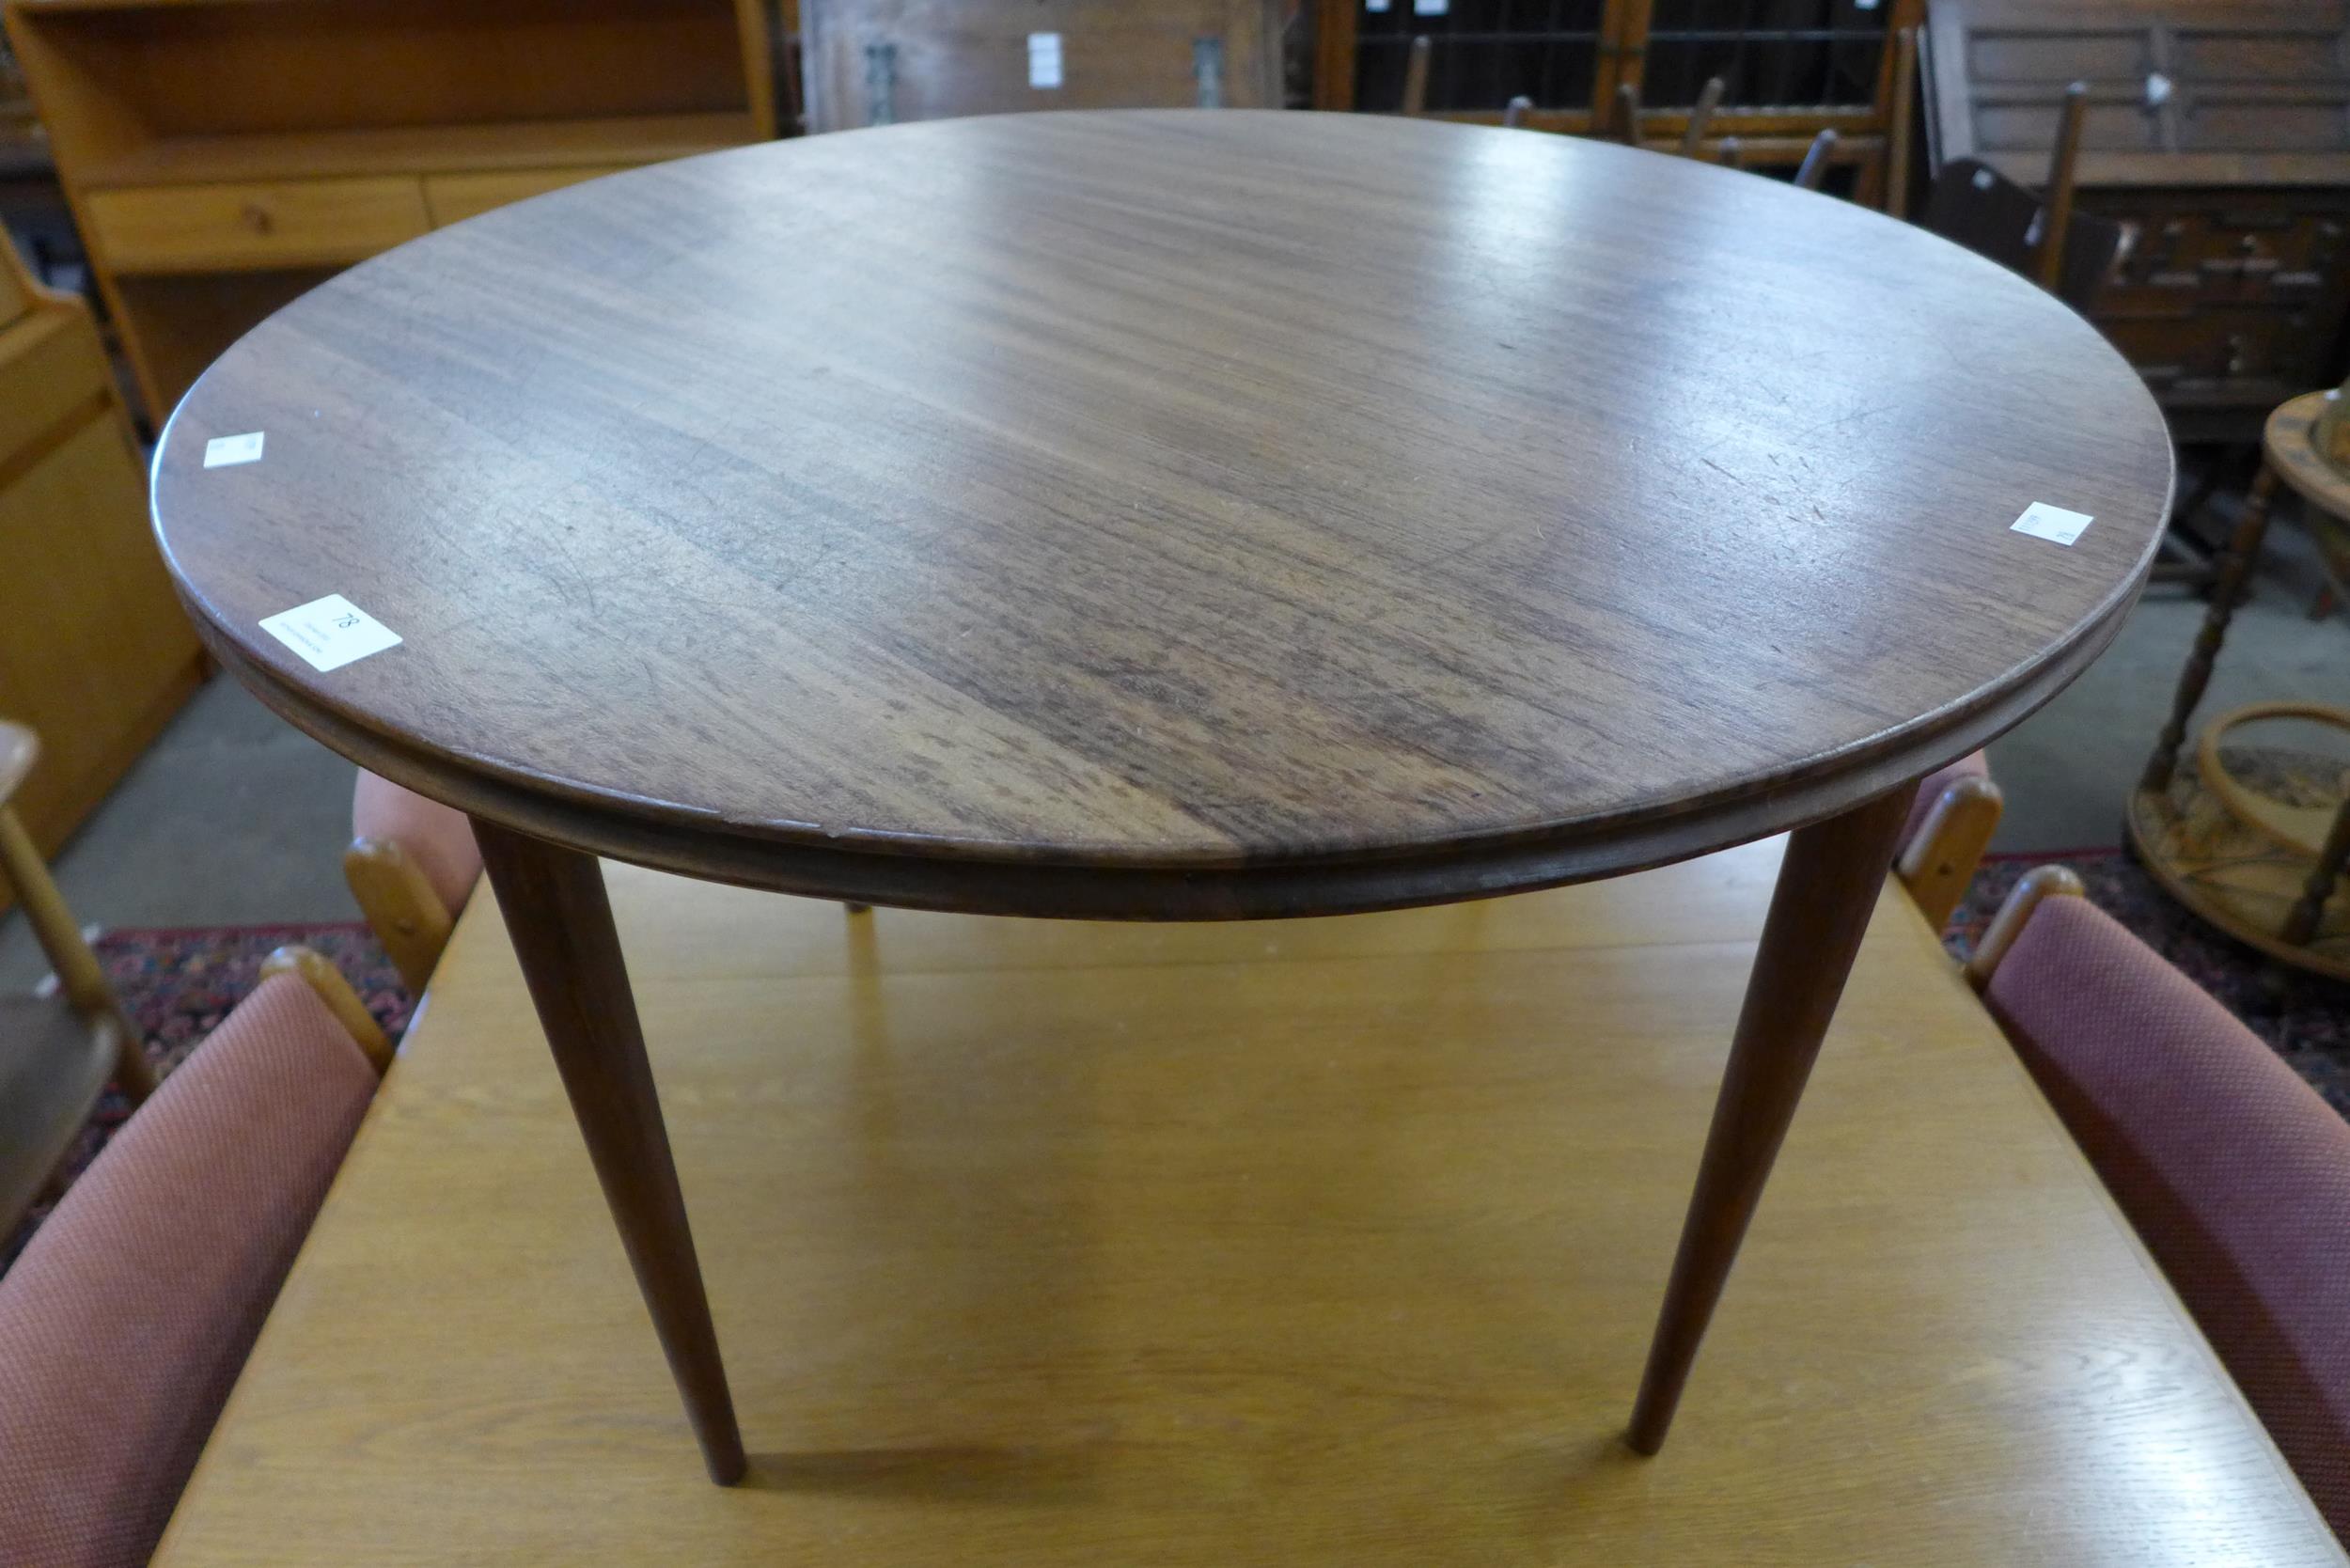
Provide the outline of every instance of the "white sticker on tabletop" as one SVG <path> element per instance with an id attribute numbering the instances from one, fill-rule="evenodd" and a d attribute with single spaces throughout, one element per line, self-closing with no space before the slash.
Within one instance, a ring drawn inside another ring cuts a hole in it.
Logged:
<path id="1" fill-rule="evenodd" d="M 1032 33 L 1027 35 L 1028 69 L 1028 85 L 1034 89 L 1057 89 L 1063 86 L 1062 36 L 1058 33 Z"/>
<path id="2" fill-rule="evenodd" d="M 300 655 L 320 671 L 329 671 L 373 653 L 400 645 L 403 639 L 339 594 L 331 594 L 290 610 L 263 619 L 258 625 Z"/>
<path id="3" fill-rule="evenodd" d="M 2090 515 L 2056 507 L 2044 502 L 2031 503 L 2011 526 L 2013 530 L 2067 546 L 2071 546 L 2094 519 Z"/>
<path id="4" fill-rule="evenodd" d="M 208 469 L 258 462 L 263 454 L 265 432 L 256 431 L 237 435 L 215 437 L 207 442 L 202 466 Z"/>

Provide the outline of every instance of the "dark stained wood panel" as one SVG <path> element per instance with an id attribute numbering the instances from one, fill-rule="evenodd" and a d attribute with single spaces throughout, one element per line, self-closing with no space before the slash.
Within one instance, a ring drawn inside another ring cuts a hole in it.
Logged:
<path id="1" fill-rule="evenodd" d="M 2092 94 L 2076 179 L 2084 189 L 2113 185 L 2350 184 L 2350 10 L 2336 0 L 1937 0 L 1931 9 L 1932 127 L 1937 158 L 1978 157 L 2020 182 L 2037 185 L 2045 174 L 2058 102 L 2071 81 L 2084 80 Z M 2161 154 L 2236 153 L 2260 162 L 2238 165 L 2217 157 L 2161 165 Z"/>
<path id="2" fill-rule="evenodd" d="M 1930 15 L 1929 138 L 1938 162 L 1972 156 L 2035 190 L 2045 179 L 2063 91 L 2076 78 L 2090 92 L 2077 168 L 2079 209 L 2127 226 L 2137 239 L 2087 310 L 2148 378 L 2184 440 L 2251 440 L 2279 401 L 2342 375 L 2342 331 L 2350 297 L 2342 238 L 2350 218 L 2350 10 L 2335 0 L 1937 0 Z"/>
<path id="3" fill-rule="evenodd" d="M 889 902 L 968 903 L 979 895 L 924 879 L 993 865 L 988 905 L 1060 913 L 1259 914 L 1463 896 L 1674 858 L 1848 808 L 1962 751 L 2044 700 L 2109 638 L 2142 575 L 2170 490 L 2169 441 L 2144 388 L 2091 328 L 2027 283 L 1913 227 L 1729 170 L 1579 140 L 1367 117 L 1219 112 L 996 117 L 810 138 L 615 176 L 498 211 L 358 267 L 283 310 L 226 354 L 180 407 L 160 452 L 155 506 L 169 557 L 219 652 L 306 728 L 408 783 L 565 843 L 802 890 L 860 888 Z M 262 616 L 343 592 L 407 640 L 322 676 L 257 629 Z M 2034 500 L 2097 518 L 2071 549 L 2009 529 Z M 267 430 L 262 463 L 204 470 L 209 437 Z M 1251 879 L 1324 877 L 1344 865 L 1362 886 L 1251 892 Z"/>

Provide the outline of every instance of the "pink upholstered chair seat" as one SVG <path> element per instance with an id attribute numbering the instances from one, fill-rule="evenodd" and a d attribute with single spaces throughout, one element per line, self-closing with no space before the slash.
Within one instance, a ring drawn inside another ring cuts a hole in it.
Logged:
<path id="1" fill-rule="evenodd" d="M 10 1568 L 128 1568 L 146 1562 L 376 1087 L 376 1074 L 316 994 L 295 975 L 269 979 L 163 1084 L 74 1184 L 0 1282 L 0 1562 Z"/>
<path id="2" fill-rule="evenodd" d="M 359 773 L 353 795 L 352 821 L 354 837 L 398 843 L 417 864 L 452 917 L 461 911 L 481 873 L 482 862 L 468 819 L 457 809 L 428 799 L 364 769 Z"/>
<path id="3" fill-rule="evenodd" d="M 1985 997 L 2051 1101 L 2186 1304 L 2338 1535 L 2350 1541 L 2350 1125 L 2224 1009 L 2083 898 L 2063 897 L 2040 903 L 1993 974 Z"/>

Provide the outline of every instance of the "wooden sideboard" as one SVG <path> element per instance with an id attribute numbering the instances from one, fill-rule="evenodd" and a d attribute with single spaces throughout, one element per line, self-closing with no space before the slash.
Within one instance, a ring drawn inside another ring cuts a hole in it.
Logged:
<path id="1" fill-rule="evenodd" d="M 202 651 L 178 604 L 148 525 L 143 464 L 89 312 L 80 300 L 35 286 L 9 243 L 0 237 L 0 716 L 30 726 L 42 741 L 42 755 L 13 804 L 42 853 L 52 853 L 196 686 L 203 673 Z M 0 883 L 0 909 L 10 896 Z"/>
<path id="2" fill-rule="evenodd" d="M 1619 89 L 1628 85 L 1639 95 L 1643 133 L 1657 146 L 1676 145 L 1707 79 L 1720 76 L 1727 93 L 1709 123 L 1708 148 L 1734 135 L 1747 165 L 1796 165 L 1819 130 L 1837 131 L 1835 187 L 1872 205 L 1880 203 L 1896 92 L 1894 34 L 1919 22 L 1925 0 L 1317 0 L 1313 98 L 1316 107 L 1391 112 L 1400 106 L 1410 43 L 1418 36 L 1431 39 L 1428 111 L 1442 117 L 1497 124 L 1510 100 L 1523 94 L 1534 105 L 1522 123 L 1535 129 L 1587 133 L 1610 126 Z"/>
<path id="3" fill-rule="evenodd" d="M 2077 206 L 2127 223 L 2135 238 L 2089 312 L 2146 377 L 2181 439 L 2256 440 L 2269 410 L 2292 396 L 2342 379 L 2344 320 L 2350 288 L 2350 6 L 2326 0 L 1934 0 L 1925 79 L 1930 158 L 1974 157 L 2035 188 L 2045 176 L 2060 102 L 2070 81 L 2086 81 L 2090 95 L 2077 169 Z"/>
<path id="4" fill-rule="evenodd" d="M 344 265 L 491 207 L 620 168 L 774 136 L 776 122 L 767 22 L 760 0 L 6 0 L 6 25 L 50 133 L 59 170 L 149 412 L 158 423 L 216 353 L 265 315 Z"/>

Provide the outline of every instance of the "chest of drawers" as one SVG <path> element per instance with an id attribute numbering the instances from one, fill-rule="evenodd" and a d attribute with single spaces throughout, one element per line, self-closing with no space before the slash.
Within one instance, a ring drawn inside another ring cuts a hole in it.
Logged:
<path id="1" fill-rule="evenodd" d="M 1936 0 L 1930 12 L 1927 87 L 1929 151 L 1935 160 L 1971 155 L 2030 185 L 2044 176 L 2060 97 L 2071 80 L 2086 81 L 2091 95 L 2078 169 L 2078 206 L 2126 223 L 2133 238 L 2089 313 L 2146 377 L 2181 439 L 2255 439 L 2267 411 L 2293 395 L 2342 379 L 2350 273 L 2350 19 L 2342 4 L 2279 0 Z"/>

